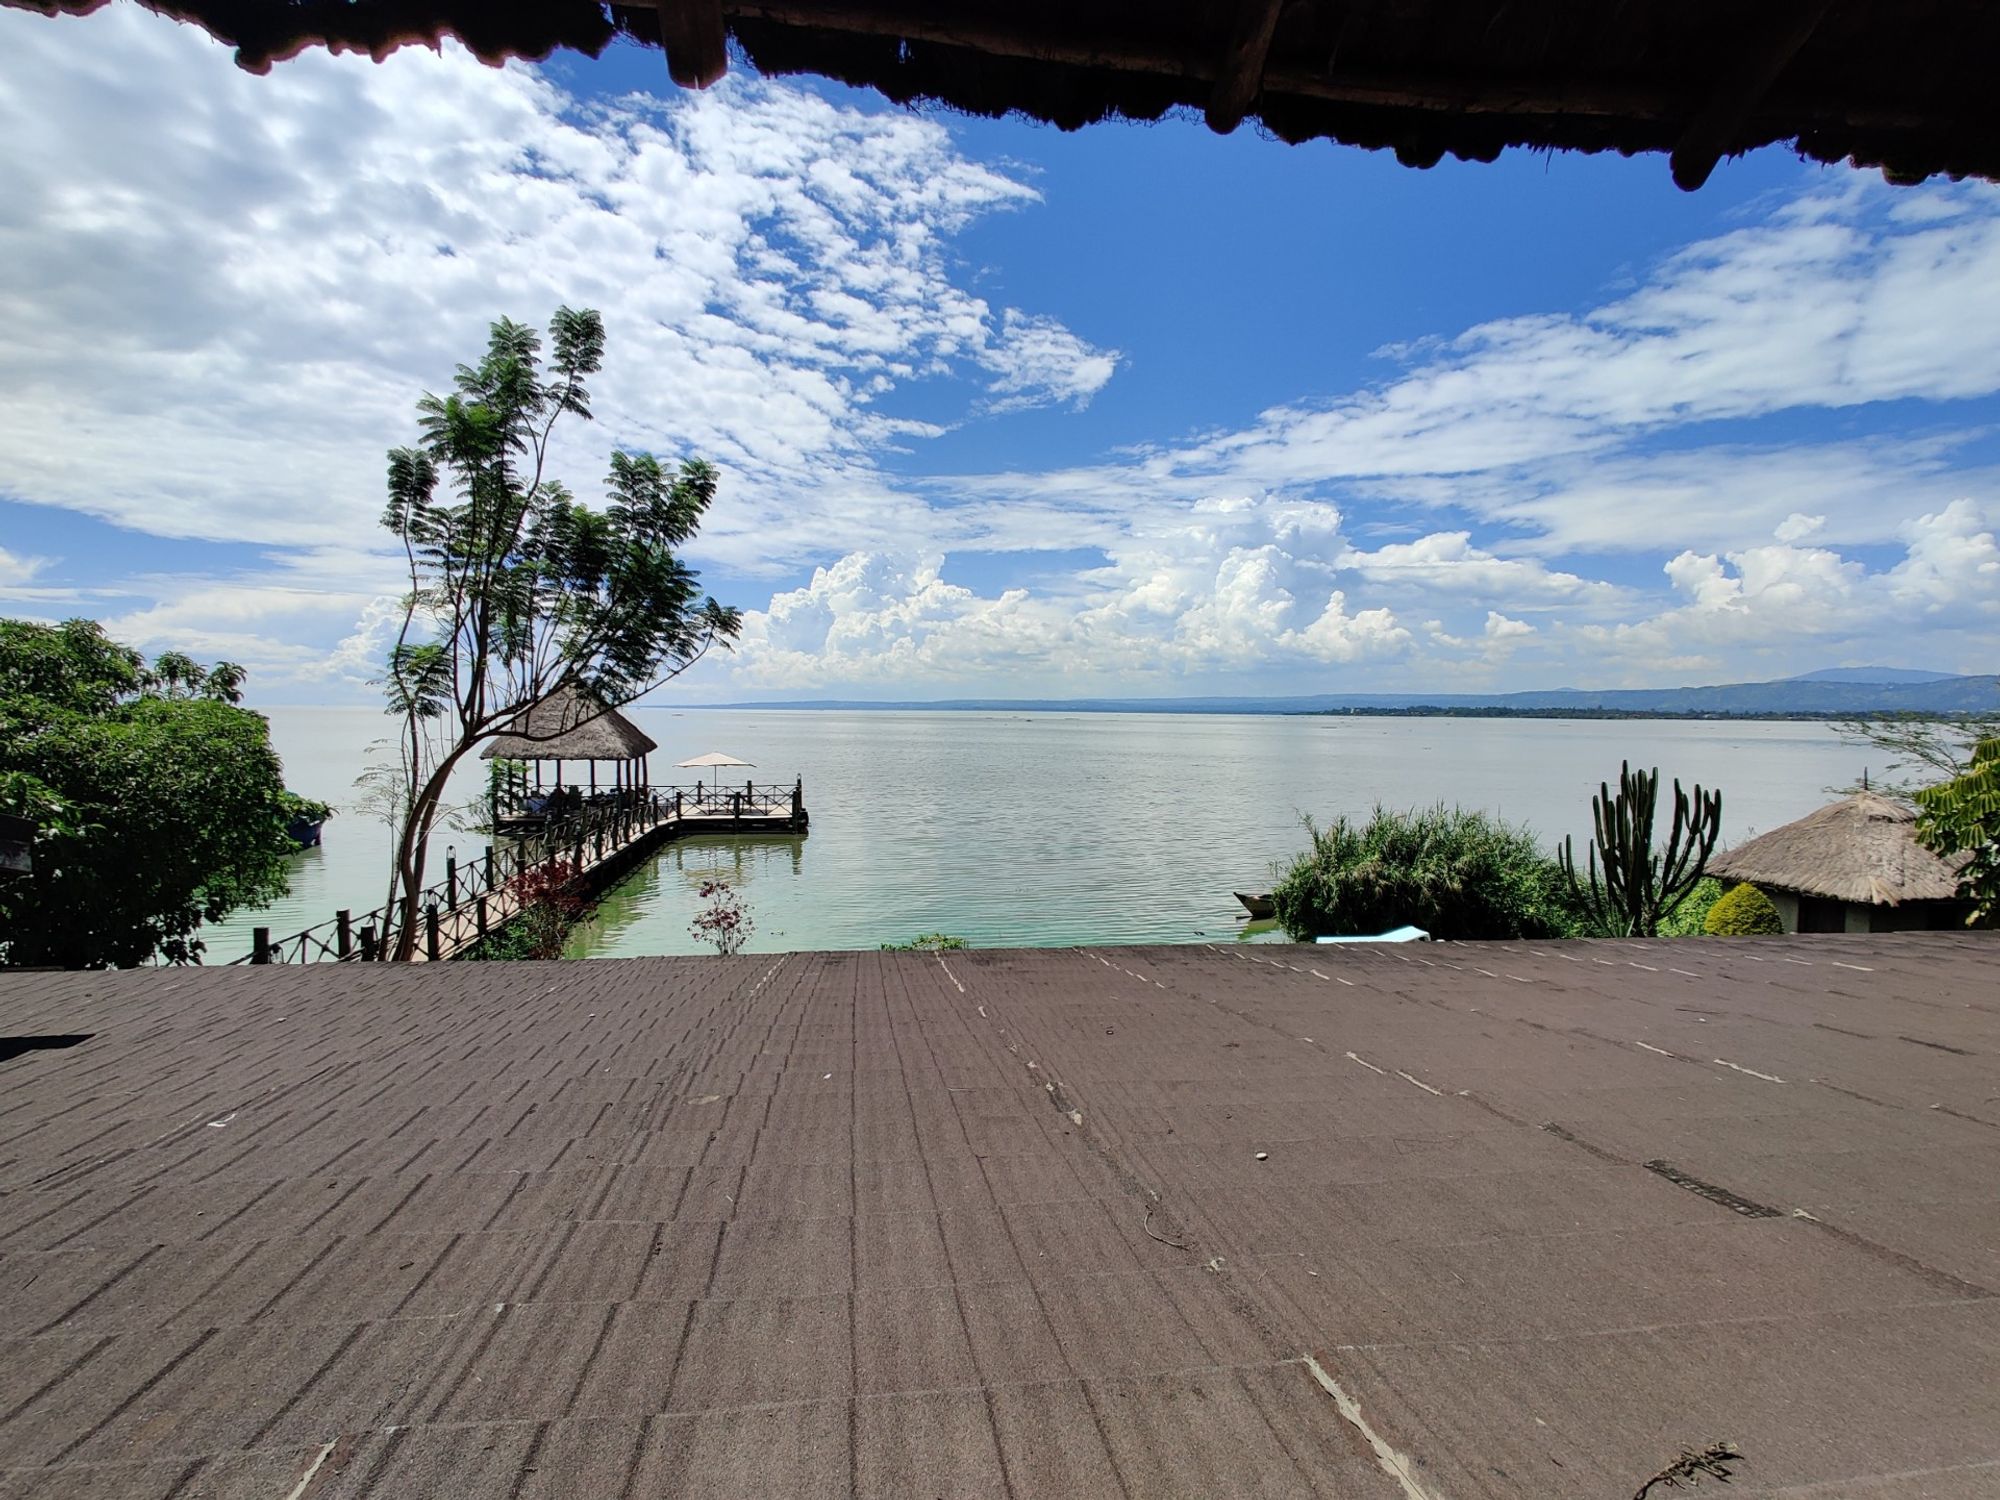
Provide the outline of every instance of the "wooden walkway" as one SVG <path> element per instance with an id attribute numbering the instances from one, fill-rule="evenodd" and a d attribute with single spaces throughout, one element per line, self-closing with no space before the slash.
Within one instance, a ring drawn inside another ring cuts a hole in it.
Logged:
<path id="1" fill-rule="evenodd" d="M 592 895 L 604 890 L 664 844 L 687 836 L 804 833 L 809 825 L 800 782 L 790 787 L 748 785 L 742 790 L 660 787 L 635 798 L 591 804 L 559 822 L 512 823 L 517 835 L 487 848 L 482 858 L 463 866 L 448 858 L 445 877 L 420 895 L 415 961 L 446 961 L 462 956 L 518 916 L 530 898 L 522 877 L 553 862 L 575 867 L 569 883 Z M 357 917 L 344 910 L 329 922 L 274 940 L 265 928 L 254 929 L 253 950 L 234 964 L 277 964 L 371 961 L 388 948 L 392 925 L 382 908 Z"/>

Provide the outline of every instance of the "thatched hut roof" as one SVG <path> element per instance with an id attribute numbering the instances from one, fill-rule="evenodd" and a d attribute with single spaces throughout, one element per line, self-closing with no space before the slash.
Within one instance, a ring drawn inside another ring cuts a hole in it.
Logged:
<path id="1" fill-rule="evenodd" d="M 622 760 L 640 758 L 657 748 L 657 743 L 617 710 L 604 707 L 600 700 L 577 684 L 565 681 L 525 712 L 515 717 L 481 752 L 481 758 L 548 761 Z"/>
<path id="2" fill-rule="evenodd" d="M 1914 837 L 1915 812 L 1873 792 L 1862 792 L 1754 839 L 1710 861 L 1709 873 L 1732 881 L 1857 904 L 1896 905 L 1907 901 L 1950 900 L 1958 896 L 1958 874 L 1964 858 L 1947 860 L 1922 847 Z"/>
<path id="3" fill-rule="evenodd" d="M 198 24 L 238 49 L 239 63 L 258 73 L 312 45 L 382 55 L 452 34 L 489 63 L 571 49 L 596 56 L 618 36 L 665 48 L 674 80 L 705 87 L 727 70 L 731 37 L 763 74 L 810 72 L 876 90 L 898 103 L 925 102 L 984 116 L 1019 113 L 1069 130 L 1107 118 L 1154 120 L 1172 111 L 1197 112 L 1225 132 L 1250 117 L 1283 142 L 1321 138 L 1394 151 L 1405 164 L 1428 167 L 1446 154 L 1488 162 L 1505 148 L 1672 152 L 1675 181 L 1698 187 L 1721 156 L 1782 142 L 1815 160 L 1877 166 L 1899 183 L 1938 173 L 2000 177 L 2000 117 L 1992 107 L 1991 61 L 2000 51 L 2000 7 L 1983 0 L 1488 0 L 1000 0 L 671 0 L 606 5 L 595 0 L 148 0 L 149 8 Z M 0 0 L 45 13 L 90 13 L 105 0 Z"/>

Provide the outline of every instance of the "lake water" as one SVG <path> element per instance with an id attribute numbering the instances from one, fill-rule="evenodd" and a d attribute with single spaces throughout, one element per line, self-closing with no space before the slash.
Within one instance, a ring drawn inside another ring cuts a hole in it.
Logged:
<path id="1" fill-rule="evenodd" d="M 702 880 L 721 874 L 740 892 L 755 924 L 748 951 L 867 948 L 941 930 L 982 946 L 1195 941 L 1239 932 L 1235 891 L 1268 888 L 1272 867 L 1304 846 L 1301 819 L 1446 801 L 1527 823 L 1552 846 L 1565 834 L 1588 837 L 1591 795 L 1626 759 L 1723 790 L 1724 841 L 1733 842 L 1799 817 L 1826 801 L 1826 787 L 1858 780 L 1865 757 L 1818 723 L 1504 720 L 1499 719 L 636 709 L 631 717 L 659 742 L 653 781 L 692 777 L 671 763 L 715 749 L 755 762 L 758 782 L 803 778 L 813 828 L 805 837 L 696 839 L 672 844 L 604 901 L 572 946 L 578 956 L 702 952 L 687 930 Z M 348 812 L 327 824 L 324 847 L 297 856 L 293 895 L 261 914 L 241 914 L 209 933 L 211 962 L 246 952 L 252 924 L 281 934 L 382 901 L 389 844 L 384 826 Z M 353 779 L 390 721 L 368 709 L 272 709 L 272 732 L 293 789 L 348 807 Z M 440 838 L 471 859 L 484 840 L 465 834 Z M 471 797 L 483 783 L 479 768 L 461 777 L 461 796 Z"/>

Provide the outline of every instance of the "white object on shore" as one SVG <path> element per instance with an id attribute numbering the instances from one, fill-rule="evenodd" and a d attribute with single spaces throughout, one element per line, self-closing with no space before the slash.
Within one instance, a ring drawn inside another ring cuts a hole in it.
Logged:
<path id="1" fill-rule="evenodd" d="M 1430 940 L 1430 935 L 1426 930 L 1410 925 L 1406 925 L 1381 934 L 1369 936 L 1319 936 L 1314 941 L 1319 944 L 1344 944 L 1385 942 L 1394 943 Z"/>

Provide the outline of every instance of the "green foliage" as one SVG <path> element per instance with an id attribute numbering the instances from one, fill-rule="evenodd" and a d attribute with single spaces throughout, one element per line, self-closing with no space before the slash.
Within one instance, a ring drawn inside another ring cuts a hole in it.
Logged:
<path id="1" fill-rule="evenodd" d="M 415 903 L 445 789 L 457 762 L 564 681 L 574 680 L 608 707 L 618 707 L 681 671 L 740 630 L 740 615 L 699 594 L 695 574 L 679 559 L 717 493 L 717 471 L 698 459 L 669 467 L 650 454 L 613 452 L 606 484 L 609 505 L 594 511 L 545 474 L 551 436 L 559 418 L 591 419 L 587 380 L 601 368 L 605 332 L 598 312 L 564 307 L 550 321 L 548 359 L 536 331 L 505 318 L 493 324 L 480 363 L 458 368 L 450 395 L 425 395 L 418 404 L 421 442 L 389 453 L 384 525 L 405 549 L 408 589 L 384 680 L 387 709 L 399 719 L 400 788 L 377 799 L 395 812 L 397 853 L 388 902 L 402 911 L 392 956 L 409 957 L 416 936 Z"/>
<path id="2" fill-rule="evenodd" d="M 966 950 L 970 946 L 965 938 L 943 933 L 930 933 L 920 935 L 907 942 L 880 944 L 881 951 L 902 952 L 929 952 Z"/>
<path id="3" fill-rule="evenodd" d="M 1698 884 L 1720 831 L 1721 794 L 1705 794 L 1698 783 L 1691 799 L 1675 779 L 1672 823 L 1665 851 L 1653 851 L 1653 830 L 1658 798 L 1659 771 L 1636 772 L 1622 762 L 1620 788 L 1615 797 L 1606 783 L 1591 801 L 1596 835 L 1589 847 L 1587 881 L 1578 881 L 1571 838 L 1564 839 L 1559 862 L 1579 905 L 1588 913 L 1591 924 L 1602 936 L 1657 936 L 1661 922 Z"/>
<path id="4" fill-rule="evenodd" d="M 580 868 L 575 863 L 553 858 L 514 877 L 507 887 L 517 903 L 517 913 L 508 923 L 475 945 L 462 957 L 473 960 L 499 961 L 560 959 L 571 933 L 584 913 L 586 903 L 579 891 Z"/>
<path id="5" fill-rule="evenodd" d="M 1704 876 L 1677 905 L 1661 918 L 1657 935 L 1663 937 L 1683 937 L 1700 935 L 1705 931 L 1704 922 L 1709 912 L 1724 894 L 1725 886 L 1714 877 Z"/>
<path id="6" fill-rule="evenodd" d="M 1755 886 L 1739 882 L 1717 900 L 1704 919 L 1703 932 L 1716 936 L 1754 936 L 1783 934 L 1784 929 L 1781 917 L 1773 903 Z"/>
<path id="7" fill-rule="evenodd" d="M 1290 935 L 1302 940 L 1319 935 L 1368 935 L 1412 923 L 1441 939 L 1498 939 L 1576 936 L 1582 932 L 1582 914 L 1560 871 L 1527 829 L 1509 826 L 1481 812 L 1439 806 L 1400 814 L 1378 807 L 1364 825 L 1341 816 L 1323 830 L 1307 819 L 1310 848 L 1296 859 L 1273 891 L 1275 914 Z"/>
<path id="8" fill-rule="evenodd" d="M 199 960 L 199 925 L 285 893 L 290 819 L 299 809 L 319 806 L 287 794 L 263 717 L 233 705 L 242 672 L 223 663 L 207 670 L 172 652 L 148 668 L 139 653 L 108 639 L 94 622 L 78 620 L 55 626 L 0 620 L 0 801 L 40 823 L 32 875 L 0 883 L 0 960 L 9 964 L 82 968 Z"/>
<path id="9" fill-rule="evenodd" d="M 1919 811 L 1915 835 L 1928 848 L 1943 856 L 1967 856 L 1959 878 L 1959 892 L 1975 905 L 1968 924 L 1991 926 L 2000 921 L 2000 735 L 1981 740 L 1973 750 L 1968 767 L 1950 781 L 1915 793 Z"/>

